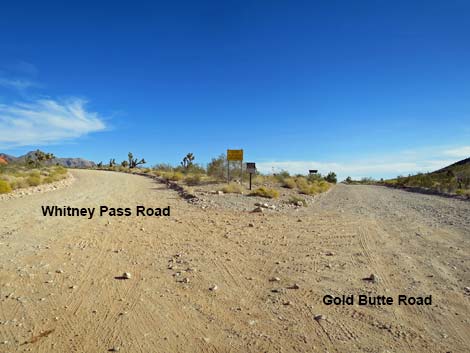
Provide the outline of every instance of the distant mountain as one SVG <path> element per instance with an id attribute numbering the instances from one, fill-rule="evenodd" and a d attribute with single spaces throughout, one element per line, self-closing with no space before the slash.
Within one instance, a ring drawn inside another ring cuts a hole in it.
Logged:
<path id="1" fill-rule="evenodd" d="M 56 164 L 58 163 L 63 166 L 71 168 L 89 168 L 94 167 L 97 165 L 92 161 L 91 161 L 81 158 L 56 158 L 52 160 L 50 164 Z"/>
<path id="2" fill-rule="evenodd" d="M 91 161 L 81 158 L 56 158 L 44 163 L 47 165 L 53 165 L 57 164 L 61 165 L 65 167 L 74 168 L 86 168 L 95 167 L 95 162 Z M 2 153 L 0 153 L 0 157 L 4 158 L 10 163 L 24 163 L 28 157 L 34 160 L 36 155 L 34 155 L 35 151 L 31 151 L 22 156 L 17 157 Z"/>
<path id="3" fill-rule="evenodd" d="M 14 162 L 18 160 L 18 158 L 7 154 L 1 153 L 0 152 L 0 157 L 8 161 L 9 163 Z"/>

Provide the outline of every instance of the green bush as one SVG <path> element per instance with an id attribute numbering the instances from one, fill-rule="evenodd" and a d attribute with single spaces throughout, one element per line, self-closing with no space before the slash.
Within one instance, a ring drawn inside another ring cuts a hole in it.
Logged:
<path id="1" fill-rule="evenodd" d="M 334 172 L 330 172 L 325 178 L 325 179 L 327 182 L 336 184 L 337 182 L 337 177 L 335 173 Z"/>
<path id="2" fill-rule="evenodd" d="M 470 190 L 466 189 L 468 190 L 462 189 L 457 189 L 456 192 L 457 195 L 464 196 L 470 196 Z"/>
<path id="3" fill-rule="evenodd" d="M 323 178 L 321 174 L 319 173 L 312 173 L 308 175 L 307 180 L 310 182 L 314 182 L 318 181 L 323 180 Z"/>
<path id="4" fill-rule="evenodd" d="M 12 191 L 12 187 L 11 186 L 7 181 L 1 180 L 0 181 L 0 194 L 7 193 L 8 193 Z"/>
<path id="5" fill-rule="evenodd" d="M 275 198 L 279 197 L 279 193 L 277 190 L 263 187 L 261 187 L 252 191 L 249 195 L 250 196 L 258 196 L 268 198 Z"/>
<path id="6" fill-rule="evenodd" d="M 223 179 L 226 177 L 227 173 L 227 163 L 226 159 L 225 154 L 221 154 L 220 156 L 216 158 L 212 158 L 211 162 L 207 165 L 207 174 L 218 179 Z M 232 175 L 234 175 L 233 172 Z"/>

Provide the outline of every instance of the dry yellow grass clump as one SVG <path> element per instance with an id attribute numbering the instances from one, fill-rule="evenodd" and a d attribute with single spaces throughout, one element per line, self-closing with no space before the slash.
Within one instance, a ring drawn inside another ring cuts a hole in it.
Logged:
<path id="1" fill-rule="evenodd" d="M 323 181 L 318 181 L 302 183 L 299 185 L 299 189 L 300 193 L 310 195 L 314 195 L 325 192 L 326 191 L 330 189 L 331 185 L 331 184 L 327 182 L 322 180 Z"/>
<path id="2" fill-rule="evenodd" d="M 66 178 L 67 172 L 66 168 L 60 166 L 46 167 L 39 169 L 30 169 L 26 167 L 9 165 L 0 169 L 0 193 L 7 193 L 13 190 L 50 183 Z"/>
<path id="3" fill-rule="evenodd" d="M 278 198 L 279 196 L 279 192 L 276 190 L 271 188 L 261 187 L 252 191 L 249 195 L 250 196 L 258 196 L 268 198 Z"/>
<path id="4" fill-rule="evenodd" d="M 243 186 L 237 183 L 233 183 L 233 182 L 224 186 L 219 190 L 223 191 L 225 193 L 231 193 L 242 194 L 244 189 Z"/>

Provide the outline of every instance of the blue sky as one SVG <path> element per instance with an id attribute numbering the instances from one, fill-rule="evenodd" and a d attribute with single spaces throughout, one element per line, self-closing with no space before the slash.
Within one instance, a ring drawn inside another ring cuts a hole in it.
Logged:
<path id="1" fill-rule="evenodd" d="M 0 22 L 0 151 L 17 155 L 39 147 L 60 156 L 79 156 L 96 161 L 123 160 L 129 151 L 146 158 L 150 165 L 161 162 L 177 164 L 187 152 L 194 152 L 197 162 L 206 163 L 229 148 L 244 148 L 246 161 L 255 161 L 264 172 L 283 169 L 299 173 L 315 167 L 324 173 L 334 169 L 339 175 L 385 177 L 435 169 L 470 155 L 470 1 L 248 1 L 186 1 L 12 2 L 2 4 Z"/>

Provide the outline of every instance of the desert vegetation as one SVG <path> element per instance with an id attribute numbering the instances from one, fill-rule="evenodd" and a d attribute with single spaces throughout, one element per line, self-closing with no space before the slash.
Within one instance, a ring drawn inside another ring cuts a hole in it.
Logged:
<path id="1" fill-rule="evenodd" d="M 33 167 L 29 164 L 23 165 L 12 164 L 8 165 L 4 165 L 0 166 L 0 194 L 9 192 L 18 189 L 50 183 L 66 178 L 67 173 L 67 169 L 61 166 L 51 166 L 45 167 L 40 165 L 39 167 Z"/>
<path id="2" fill-rule="evenodd" d="M 419 173 L 415 175 L 403 176 L 399 176 L 396 178 L 384 181 L 383 184 L 387 186 L 406 188 L 419 188 L 431 190 L 441 193 L 452 194 L 470 197 L 470 177 L 464 173 L 458 174 L 451 170 L 448 170 L 443 172 L 425 173 Z"/>
<path id="3" fill-rule="evenodd" d="M 229 193 L 242 194 L 244 190 L 243 186 L 240 184 L 232 182 L 225 185 L 219 190 L 225 193 Z"/>
<path id="4" fill-rule="evenodd" d="M 385 180 L 383 179 L 377 180 L 366 177 L 359 180 L 354 180 L 348 176 L 342 183 L 356 185 L 382 185 L 392 187 L 409 189 L 424 190 L 444 194 L 457 195 L 470 198 L 470 158 L 468 158 L 436 171 L 428 173 L 421 173 L 405 176 L 398 176 L 395 178 Z"/>
<path id="5" fill-rule="evenodd" d="M 127 159 L 119 164 L 113 157 L 106 166 L 101 162 L 97 164 L 97 168 L 101 169 L 132 173 L 142 173 L 157 176 L 169 182 L 176 182 L 189 187 L 209 185 L 215 185 L 213 190 L 228 194 L 246 194 L 250 196 L 257 196 L 267 198 L 279 198 L 281 188 L 291 189 L 295 193 L 312 196 L 325 192 L 338 181 L 335 173 L 331 172 L 324 176 L 319 173 L 314 173 L 307 175 L 291 175 L 286 171 L 270 174 L 255 173 L 252 178 L 253 190 L 248 191 L 247 186 L 249 174 L 243 171 L 241 163 L 236 162 L 230 163 L 230 183 L 227 182 L 228 163 L 225 154 L 221 154 L 217 157 L 212 158 L 210 162 L 205 166 L 197 163 L 197 159 L 195 153 L 187 153 L 178 165 L 163 163 L 157 164 L 150 168 L 143 167 L 146 159 L 137 160 L 130 151 Z"/>
<path id="6" fill-rule="evenodd" d="M 275 175 L 275 177 L 282 186 L 289 189 L 293 189 L 297 190 L 300 194 L 311 195 L 315 195 L 327 191 L 332 185 L 336 183 L 336 173 L 330 172 L 327 176 L 323 177 L 320 173 L 312 173 L 307 176 L 299 175 L 294 176 L 290 176 L 288 172 L 284 171 L 280 173 Z"/>
<path id="7" fill-rule="evenodd" d="M 249 196 L 258 196 L 268 198 L 277 198 L 279 197 L 279 193 L 276 189 L 272 188 L 260 187 L 249 193 Z"/>

